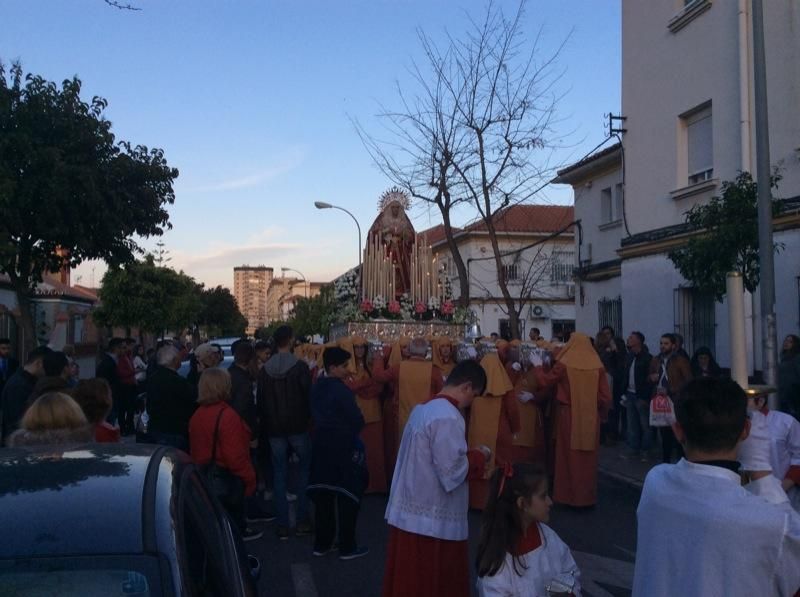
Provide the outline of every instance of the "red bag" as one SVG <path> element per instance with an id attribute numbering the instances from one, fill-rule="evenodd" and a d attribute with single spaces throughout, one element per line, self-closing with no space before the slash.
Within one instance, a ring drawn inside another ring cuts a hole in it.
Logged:
<path id="1" fill-rule="evenodd" d="M 676 421 L 674 410 L 674 405 L 669 396 L 663 393 L 658 393 L 651 399 L 650 406 L 650 426 L 663 427 L 669 426 Z"/>

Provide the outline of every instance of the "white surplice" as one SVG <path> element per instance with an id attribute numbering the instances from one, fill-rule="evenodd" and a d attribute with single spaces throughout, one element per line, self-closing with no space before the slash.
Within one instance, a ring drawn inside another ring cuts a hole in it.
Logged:
<path id="1" fill-rule="evenodd" d="M 468 536 L 468 486 L 466 482 L 469 467 L 464 419 L 460 411 L 448 401 L 440 398 L 417 406 L 413 409 L 405 426 L 398 453 L 386 514 L 386 518 L 389 524 L 404 531 L 445 540 L 466 540 Z"/>
<path id="2" fill-rule="evenodd" d="M 777 411 L 769 410 L 766 415 L 767 424 L 772 441 L 771 446 L 771 461 L 773 473 L 778 479 L 783 480 L 791 466 L 800 466 L 800 423 L 791 415 Z M 800 487 L 796 486 L 789 490 L 788 496 L 792 506 L 796 511 L 800 511 Z"/>
<path id="3" fill-rule="evenodd" d="M 651 470 L 646 477 L 637 514 L 638 525 L 637 546 L 633 591 L 633 597 L 749 597 L 754 595 L 791 596 L 800 588 L 800 516 L 789 508 L 788 502 L 773 504 L 756 494 L 758 483 L 749 491 L 741 486 L 739 474 L 722 467 L 695 463 L 683 459 L 675 465 L 660 465 Z"/>
<path id="4" fill-rule="evenodd" d="M 537 548 L 518 557 L 519 563 L 517 568 L 521 575 L 515 572 L 512 555 L 507 553 L 502 567 L 495 575 L 478 578 L 477 586 L 480 597 L 547 597 L 546 586 L 555 578 L 565 575 L 572 575 L 575 580 L 573 594 L 577 597 L 581 595 L 579 579 L 580 573 L 577 565 L 568 547 L 552 529 L 544 524 L 538 524 L 543 543 Z"/>

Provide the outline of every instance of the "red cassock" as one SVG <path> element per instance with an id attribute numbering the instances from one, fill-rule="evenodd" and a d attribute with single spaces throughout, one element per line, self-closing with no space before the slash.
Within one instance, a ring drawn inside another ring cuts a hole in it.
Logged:
<path id="1" fill-rule="evenodd" d="M 365 420 L 365 425 L 362 430 L 360 436 L 365 448 L 366 461 L 369 474 L 369 483 L 365 493 L 385 493 L 387 489 L 387 484 L 384 439 L 384 429 L 381 402 L 380 398 L 383 390 L 383 385 L 361 370 L 359 377 L 345 382 L 356 395 L 357 401 Z"/>
<path id="2" fill-rule="evenodd" d="M 390 397 L 385 400 L 383 410 L 383 425 L 385 466 L 386 476 L 390 485 L 393 474 L 401 439 L 400 426 L 400 387 L 402 382 L 400 374 L 401 365 L 395 365 L 386 369 L 383 359 L 379 357 L 373 361 L 372 374 L 374 380 L 381 383 L 391 384 Z M 437 367 L 432 365 L 429 391 L 427 395 L 419 396 L 416 402 L 421 403 L 429 400 L 443 388 L 442 371 Z M 411 361 L 425 362 L 424 359 L 416 359 L 412 358 Z"/>
<path id="3" fill-rule="evenodd" d="M 596 424 L 596 437 L 593 450 L 575 450 L 571 448 L 572 422 L 572 396 L 568 377 L 567 366 L 557 362 L 549 372 L 538 367 L 534 370 L 537 382 L 544 389 L 556 386 L 556 394 L 554 404 L 554 432 L 555 436 L 554 459 L 554 478 L 553 501 L 577 507 L 591 506 L 597 502 L 597 478 L 599 435 L 600 425 L 610 407 L 612 400 L 605 372 L 601 369 L 597 371 Z"/>

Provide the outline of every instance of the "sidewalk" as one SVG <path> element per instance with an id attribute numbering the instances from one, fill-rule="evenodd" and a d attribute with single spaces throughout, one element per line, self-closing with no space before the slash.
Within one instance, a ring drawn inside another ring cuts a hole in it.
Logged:
<path id="1" fill-rule="evenodd" d="M 644 479 L 649 470 L 660 463 L 660 458 L 652 458 L 647 462 L 641 462 L 639 458 L 630 459 L 622 458 L 628 451 L 625 443 L 621 441 L 612 447 L 601 445 L 599 449 L 599 464 L 598 469 L 599 473 L 640 489 L 643 485 Z"/>

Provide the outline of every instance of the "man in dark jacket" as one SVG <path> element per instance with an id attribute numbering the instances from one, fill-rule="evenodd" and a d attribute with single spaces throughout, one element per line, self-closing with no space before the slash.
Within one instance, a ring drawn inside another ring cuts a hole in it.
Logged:
<path id="1" fill-rule="evenodd" d="M 364 447 L 358 435 L 364 426 L 364 418 L 353 393 L 342 380 L 350 375 L 348 365 L 351 354 L 337 346 L 324 350 L 323 358 L 326 375 L 315 384 L 311 393 L 311 402 L 314 425 L 314 434 L 312 454 L 312 467 L 308 491 L 315 504 L 315 525 L 314 556 L 323 556 L 332 549 L 338 528 L 340 559 L 348 561 L 368 554 L 368 548 L 357 546 L 355 532 L 360 500 L 368 482 L 368 474 L 365 462 Z"/>
<path id="2" fill-rule="evenodd" d="M 310 467 L 310 440 L 308 432 L 311 418 L 309 399 L 311 383 L 311 375 L 307 364 L 293 355 L 291 351 L 293 332 L 290 326 L 281 326 L 274 333 L 276 352 L 264 366 L 259 374 L 257 400 L 261 416 L 261 435 L 269 441 L 273 470 L 273 499 L 278 520 L 278 535 L 281 540 L 289 539 L 289 516 L 287 496 L 287 466 L 289 445 L 299 459 L 297 498 L 296 535 L 301 536 L 309 535 L 311 531 L 306 493 Z"/>
<path id="3" fill-rule="evenodd" d="M 164 345 L 156 354 L 156 367 L 147 379 L 147 410 L 149 417 L 148 430 L 154 443 L 173 446 L 188 451 L 188 429 L 189 421 L 197 406 L 195 389 L 176 372 L 181 364 L 181 356 L 178 349 L 170 345 Z"/>
<path id="4" fill-rule="evenodd" d="M 251 459 L 258 474 L 264 472 L 259 470 L 256 450 L 258 446 L 259 432 L 258 413 L 256 408 L 254 388 L 253 367 L 256 360 L 256 352 L 252 344 L 248 341 L 238 341 L 233 351 L 234 362 L 228 369 L 231 379 L 231 396 L 230 405 L 244 421 L 250 430 Z M 248 523 L 263 522 L 270 522 L 276 518 L 265 507 L 261 494 L 257 492 L 253 495 L 245 498 L 246 519 Z"/>
<path id="5" fill-rule="evenodd" d="M 12 377 L 19 367 L 19 363 L 11 354 L 11 342 L 9 338 L 0 338 L 0 395 L 6 382 Z"/>
<path id="6" fill-rule="evenodd" d="M 107 350 L 100 359 L 96 367 L 96 377 L 104 379 L 108 382 L 112 393 L 112 408 L 107 420 L 111 423 L 115 423 L 121 408 L 125 403 L 124 391 L 117 370 L 117 364 L 120 357 L 125 350 L 125 339 L 116 337 L 109 341 Z"/>
<path id="7" fill-rule="evenodd" d="M 627 439 L 630 452 L 627 456 L 632 457 L 639 456 L 642 461 L 647 461 L 653 441 L 653 433 L 649 423 L 649 406 L 653 387 L 648 378 L 650 365 L 652 359 L 645 345 L 645 337 L 639 332 L 633 332 L 628 338 L 626 345 L 628 352 L 625 369 L 625 391 L 624 398 L 627 415 Z"/>
<path id="8" fill-rule="evenodd" d="M 25 365 L 14 373 L 5 384 L 0 401 L 0 415 L 2 419 L 2 442 L 4 446 L 8 438 L 19 426 L 19 422 L 26 411 L 31 394 L 38 379 L 44 376 L 44 357 L 52 351 L 43 345 L 32 350 L 28 355 Z"/>

